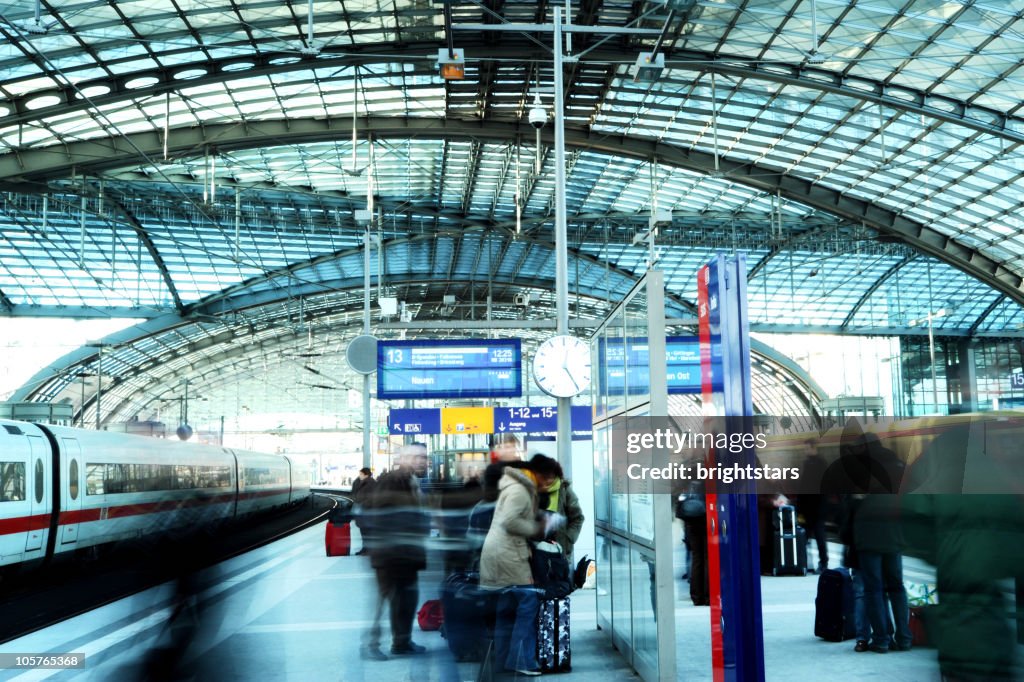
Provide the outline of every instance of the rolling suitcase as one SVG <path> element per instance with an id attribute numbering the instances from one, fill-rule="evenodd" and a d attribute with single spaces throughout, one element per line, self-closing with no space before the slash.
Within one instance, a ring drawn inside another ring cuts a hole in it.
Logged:
<path id="1" fill-rule="evenodd" d="M 537 660 L 543 673 L 571 671 L 570 625 L 570 599 L 566 598 L 542 600 L 538 612 L 537 653 Z"/>
<path id="2" fill-rule="evenodd" d="M 327 556 L 344 556 L 350 554 L 351 544 L 351 529 L 350 522 L 336 523 L 333 521 L 328 521 L 325 533 L 325 543 Z"/>
<path id="3" fill-rule="evenodd" d="M 442 630 L 450 650 L 456 661 L 477 661 L 482 659 L 490 641 L 493 624 L 494 597 L 479 588 L 479 574 L 474 572 L 460 572 L 451 573 L 444 581 L 441 592 L 441 604 L 444 615 Z"/>
<path id="4" fill-rule="evenodd" d="M 928 619 L 931 612 L 932 614 L 932 605 L 920 605 L 909 607 L 909 628 L 912 635 L 912 645 L 916 647 L 926 647 L 930 646 L 928 634 Z"/>
<path id="5" fill-rule="evenodd" d="M 815 612 L 814 635 L 827 641 L 838 642 L 856 637 L 853 582 L 849 573 L 845 568 L 824 570 L 819 577 L 815 602 Z"/>
<path id="6" fill-rule="evenodd" d="M 797 525 L 796 508 L 790 505 L 784 505 L 777 508 L 775 520 L 775 528 L 773 540 L 773 575 L 777 576 L 786 575 L 794 575 L 801 576 L 806 575 L 806 530 Z"/>

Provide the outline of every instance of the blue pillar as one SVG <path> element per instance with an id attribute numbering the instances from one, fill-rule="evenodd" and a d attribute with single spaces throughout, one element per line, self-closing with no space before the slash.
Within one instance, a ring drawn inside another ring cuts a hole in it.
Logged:
<path id="1" fill-rule="evenodd" d="M 715 682 L 763 682 L 765 678 L 763 632 L 761 607 L 757 496 L 755 481 L 738 481 L 728 486 L 709 486 L 707 499 L 712 508 L 708 516 L 709 560 L 709 578 L 711 597 L 712 655 Z M 720 255 L 698 271 L 698 295 L 703 391 L 705 414 L 723 416 L 726 432 L 753 433 L 753 410 L 751 397 L 749 328 L 747 310 L 745 257 L 741 254 L 730 258 Z M 723 466 L 757 464 L 753 448 L 739 453 L 715 453 L 715 463 Z M 711 362 L 711 344 L 721 340 L 722 356 L 720 366 Z"/>

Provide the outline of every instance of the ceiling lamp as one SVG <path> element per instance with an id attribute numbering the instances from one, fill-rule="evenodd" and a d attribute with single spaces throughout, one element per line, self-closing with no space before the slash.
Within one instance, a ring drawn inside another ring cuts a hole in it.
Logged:
<path id="1" fill-rule="evenodd" d="M 634 77 L 634 82 L 654 82 L 658 80 L 665 67 L 665 58 L 663 54 L 657 53 L 639 55 L 635 64 L 637 68 Z"/>
<path id="2" fill-rule="evenodd" d="M 465 56 L 462 51 L 449 48 L 443 48 L 438 51 L 438 64 L 441 76 L 446 80 L 462 80 L 465 76 Z"/>

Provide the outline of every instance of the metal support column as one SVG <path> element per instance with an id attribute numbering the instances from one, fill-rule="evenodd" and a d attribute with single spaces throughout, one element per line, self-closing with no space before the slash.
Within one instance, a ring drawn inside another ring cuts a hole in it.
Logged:
<path id="1" fill-rule="evenodd" d="M 363 414 L 363 467 L 371 467 L 372 463 L 371 444 L 371 415 L 370 374 L 364 374 L 362 392 Z M 370 251 L 371 243 L 370 225 L 367 225 L 364 235 L 364 262 L 363 335 L 370 335 L 371 317 L 370 297 L 371 285 L 371 277 L 370 273 L 371 257 Z M 372 173 L 372 168 L 367 170 Z"/>
<path id="2" fill-rule="evenodd" d="M 554 129 L 555 151 L 555 251 L 556 273 L 556 333 L 562 335 L 569 334 L 569 312 L 567 250 L 567 225 L 564 110 L 562 8 L 554 7 Z M 571 430 L 571 398 L 557 398 L 557 458 L 567 478 L 571 478 L 572 449 Z"/>

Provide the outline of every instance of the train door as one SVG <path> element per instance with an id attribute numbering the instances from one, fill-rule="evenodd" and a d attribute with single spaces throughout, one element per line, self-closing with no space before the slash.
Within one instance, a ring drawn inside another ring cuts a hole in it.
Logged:
<path id="1" fill-rule="evenodd" d="M 28 498 L 30 505 L 30 517 L 32 521 L 29 526 L 25 549 L 27 553 L 42 550 L 44 537 L 49 527 L 49 515 L 50 511 L 47 497 L 48 466 L 49 460 L 46 443 L 42 438 L 30 435 L 26 437 L 30 447 Z"/>
<path id="2" fill-rule="evenodd" d="M 80 514 L 83 504 L 83 492 L 81 484 L 82 466 L 81 449 L 78 441 L 74 439 L 62 438 L 60 464 L 63 475 L 60 496 L 62 521 L 59 540 L 62 545 L 66 545 L 77 542 L 78 537 Z"/>

